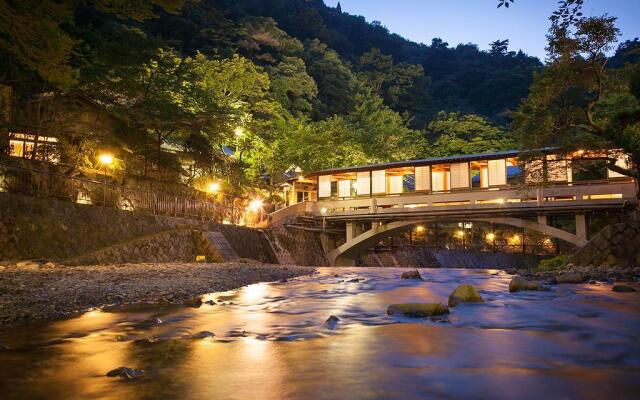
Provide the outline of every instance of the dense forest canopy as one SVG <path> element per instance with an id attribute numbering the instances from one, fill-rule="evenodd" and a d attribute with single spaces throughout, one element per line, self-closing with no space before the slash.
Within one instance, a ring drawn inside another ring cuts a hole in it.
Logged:
<path id="1" fill-rule="evenodd" d="M 345 13 L 339 8 L 327 7 L 322 0 L 137 0 L 118 2 L 95 0 L 0 1 L 0 83 L 12 86 L 22 101 L 42 93 L 78 93 L 113 112 L 123 124 L 116 144 L 144 156 L 145 164 L 158 169 L 180 169 L 175 158 L 162 151 L 162 144 L 178 145 L 195 160 L 194 168 L 184 173 L 188 182 L 223 175 L 235 184 L 272 185 L 296 168 L 304 170 L 469 152 L 501 150 L 521 146 L 518 139 L 506 127 L 517 109 L 546 69 L 539 59 L 509 49 L 509 39 L 497 37 L 486 52 L 473 43 L 452 46 L 435 37 L 430 44 L 414 43 L 388 31 L 381 23 Z M 638 39 L 621 44 L 605 68 L 621 70 L 638 61 Z M 535 134 L 524 129 L 523 112 L 515 114 L 521 125 L 513 129 L 523 135 Z"/>

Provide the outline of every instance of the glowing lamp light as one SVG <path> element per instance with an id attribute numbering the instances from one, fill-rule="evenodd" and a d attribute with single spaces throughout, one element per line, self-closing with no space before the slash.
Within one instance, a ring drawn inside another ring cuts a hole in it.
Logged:
<path id="1" fill-rule="evenodd" d="M 326 207 L 322 207 L 324 208 L 321 208 L 320 213 L 321 211 L 321 214 L 325 215 L 327 212 L 328 211 Z"/>
<path id="2" fill-rule="evenodd" d="M 422 231 L 423 233 L 425 229 L 424 226 L 420 225 L 419 224 L 416 228 L 416 232 L 421 233 Z"/>
<path id="3" fill-rule="evenodd" d="M 255 199 L 250 202 L 249 207 L 251 211 L 255 212 L 259 211 L 262 207 L 263 205 L 263 201 L 259 199 Z"/>
<path id="4" fill-rule="evenodd" d="M 500 205 L 504 204 L 505 201 L 504 198 L 499 198 L 498 200 L 498 204 L 502 204 Z"/>
<path id="5" fill-rule="evenodd" d="M 220 188 L 220 187 L 219 183 L 215 182 L 213 182 L 209 184 L 208 188 L 209 192 L 213 192 L 213 193 L 217 192 Z"/>
<path id="6" fill-rule="evenodd" d="M 488 233 L 486 236 L 486 240 L 490 242 L 493 242 L 495 239 L 495 234 L 493 233 Z"/>
<path id="7" fill-rule="evenodd" d="M 463 230 L 458 230 L 457 232 L 456 230 L 455 236 L 459 238 L 465 237 L 464 236 L 465 234 Z"/>
<path id="8" fill-rule="evenodd" d="M 110 154 L 105 154 L 107 153 L 103 154 L 98 155 L 98 159 L 101 164 L 108 165 L 112 164 L 114 159 L 112 155 Z"/>
<path id="9" fill-rule="evenodd" d="M 582 156 L 585 152 L 586 151 L 581 149 L 576 152 L 578 156 Z"/>

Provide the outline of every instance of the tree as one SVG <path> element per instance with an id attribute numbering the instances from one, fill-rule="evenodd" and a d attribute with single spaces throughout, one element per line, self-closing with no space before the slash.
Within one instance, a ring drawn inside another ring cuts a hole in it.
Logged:
<path id="1" fill-rule="evenodd" d="M 74 12 L 79 8 L 85 6 L 93 7 L 101 12 L 113 14 L 121 18 L 129 18 L 139 21 L 157 16 L 152 10 L 157 6 L 170 13 L 178 13 L 182 5 L 182 0 L 139 0 L 125 1 L 93 0 L 58 1 L 54 0 L 30 1 L 20 1 L 0 0 L 0 55 L 11 58 L 16 64 L 35 72 L 45 81 L 57 86 L 68 87 L 76 83 L 78 72 L 69 62 L 72 50 L 79 43 L 79 39 L 74 37 L 63 27 L 74 23 Z"/>
<path id="2" fill-rule="evenodd" d="M 271 90 L 276 100 L 280 102 L 285 108 L 295 115 L 312 112 L 312 103 L 318 93 L 318 88 L 312 77 L 307 73 L 305 64 L 302 59 L 295 57 L 286 57 L 276 66 L 267 68 L 271 82 Z"/>
<path id="3" fill-rule="evenodd" d="M 499 39 L 489 44 L 490 48 L 489 53 L 493 56 L 506 56 L 508 52 L 509 41 L 508 39 L 504 40 L 499 40 Z"/>
<path id="4" fill-rule="evenodd" d="M 627 167 L 616 163 L 616 157 L 607 157 L 608 169 L 639 179 L 640 173 L 637 167 L 640 160 L 640 93 L 634 83 L 638 77 L 640 67 L 636 64 L 623 71 L 607 69 L 607 52 L 611 50 L 620 33 L 615 24 L 615 18 L 605 15 L 597 17 L 583 17 L 581 11 L 582 1 L 563 1 L 559 10 L 552 15 L 547 48 L 549 65 L 535 77 L 529 95 L 514 115 L 513 129 L 522 137 L 524 145 L 530 149 L 553 145 L 567 151 L 578 148 L 595 149 L 609 148 L 622 150 L 630 156 L 631 162 Z"/>
<path id="5" fill-rule="evenodd" d="M 463 154 L 471 154 L 515 149 L 517 145 L 515 139 L 501 128 L 493 125 L 484 117 L 471 114 L 465 115 L 455 112 L 440 112 L 436 117 L 427 127 L 425 133 L 430 143 L 421 156 L 440 157 Z"/>
<path id="6" fill-rule="evenodd" d="M 338 13 L 342 13 L 342 8 L 340 2 L 338 2 L 336 6 L 336 10 Z"/>

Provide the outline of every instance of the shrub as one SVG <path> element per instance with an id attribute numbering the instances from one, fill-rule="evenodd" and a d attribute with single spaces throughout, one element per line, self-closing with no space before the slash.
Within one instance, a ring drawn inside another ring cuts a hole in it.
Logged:
<path id="1" fill-rule="evenodd" d="M 556 270 L 566 262 L 566 255 L 559 255 L 549 259 L 542 260 L 539 264 L 536 270 L 541 271 L 549 271 Z"/>

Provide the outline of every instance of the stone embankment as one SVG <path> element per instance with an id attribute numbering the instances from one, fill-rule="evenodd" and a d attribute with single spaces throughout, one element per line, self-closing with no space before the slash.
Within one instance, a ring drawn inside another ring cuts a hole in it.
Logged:
<path id="1" fill-rule="evenodd" d="M 604 281 L 612 283 L 616 281 L 636 281 L 640 279 L 640 222 L 636 221 L 614 224 L 606 227 L 595 236 L 583 247 L 574 254 L 566 258 L 565 262 L 543 268 L 539 267 L 530 271 L 527 276 L 542 279 L 549 283 L 582 283 L 594 281 Z M 509 272 L 516 273 L 515 269 Z"/>
<path id="2" fill-rule="evenodd" d="M 608 225 L 589 241 L 590 242 L 569 258 L 568 263 L 579 266 L 615 267 L 624 269 L 629 268 L 640 267 L 640 221 L 634 221 Z"/>
<path id="3" fill-rule="evenodd" d="M 108 305 L 139 303 L 158 303 L 193 304 L 194 297 L 213 292 L 228 290 L 259 282 L 285 280 L 296 276 L 313 273 L 314 268 L 263 264 L 246 260 L 234 262 L 210 264 L 167 263 L 163 264 L 119 264 L 88 266 L 63 266 L 50 262 L 35 262 L 5 263 L 0 265 L 0 324 L 69 316 L 96 307 Z"/>

